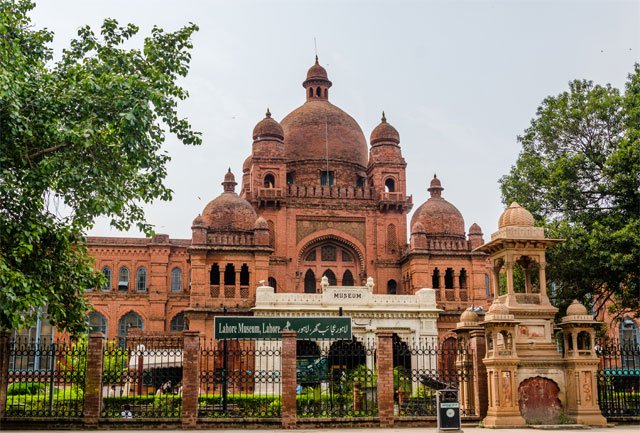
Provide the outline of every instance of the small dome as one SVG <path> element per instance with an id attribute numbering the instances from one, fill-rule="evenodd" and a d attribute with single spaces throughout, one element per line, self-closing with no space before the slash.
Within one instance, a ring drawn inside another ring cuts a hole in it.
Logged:
<path id="1" fill-rule="evenodd" d="M 267 221 L 261 216 L 259 217 L 258 217 L 255 223 L 255 229 L 258 230 L 268 230 L 269 228 Z"/>
<path id="2" fill-rule="evenodd" d="M 251 170 L 252 155 L 250 155 L 244 160 L 242 168 L 243 172 L 243 173 L 247 173 Z"/>
<path id="3" fill-rule="evenodd" d="M 205 225 L 204 220 L 202 217 L 202 215 L 198 215 L 194 220 L 193 219 L 192 226 L 201 226 Z"/>
<path id="4" fill-rule="evenodd" d="M 370 138 L 370 142 L 372 145 L 383 142 L 391 142 L 395 144 L 399 144 L 400 140 L 399 134 L 397 130 L 391 125 L 387 123 L 385 114 L 383 111 L 381 122 L 372 132 Z"/>
<path id="5" fill-rule="evenodd" d="M 502 214 L 499 219 L 498 225 L 500 229 L 509 226 L 530 227 L 534 227 L 534 219 L 531 213 L 527 210 L 514 201 Z"/>
<path id="6" fill-rule="evenodd" d="M 326 69 L 320 65 L 318 60 L 318 56 L 316 56 L 315 63 L 312 67 L 308 70 L 306 78 L 308 80 L 328 80 L 328 75 Z"/>
<path id="7" fill-rule="evenodd" d="M 201 223 L 216 231 L 253 231 L 257 216 L 256 212 L 250 203 L 246 200 L 238 196 L 235 192 L 235 178 L 229 169 L 222 184 L 224 187 L 224 192 L 219 196 L 207 204 L 201 216 Z"/>
<path id="8" fill-rule="evenodd" d="M 422 223 L 428 236 L 436 236 L 453 237 L 465 239 L 465 226 L 463 216 L 456 207 L 441 197 L 442 188 L 440 180 L 434 175 L 429 190 L 431 197 L 416 210 L 413 215 L 411 221 L 411 227 L 418 223 Z"/>
<path id="9" fill-rule="evenodd" d="M 473 322 L 477 322 L 479 321 L 479 317 L 473 310 L 467 309 L 461 314 L 459 322 L 466 322 L 468 323 Z"/>
<path id="10" fill-rule="evenodd" d="M 413 225 L 411 230 L 411 234 L 422 234 L 426 233 L 426 231 L 424 225 L 420 222 L 418 222 Z"/>
<path id="11" fill-rule="evenodd" d="M 476 223 L 475 223 L 471 225 L 469 229 L 469 234 L 472 235 L 481 235 L 483 234 L 480 226 Z"/>
<path id="12" fill-rule="evenodd" d="M 284 140 L 284 132 L 282 126 L 275 120 L 271 118 L 271 114 L 268 108 L 264 119 L 257 123 L 253 130 L 253 140 L 266 139 L 271 138 L 275 138 L 280 140 Z"/>
<path id="13" fill-rule="evenodd" d="M 566 314 L 566 316 L 582 316 L 587 315 L 589 314 L 587 308 L 578 301 L 577 300 L 573 300 L 573 301 L 567 309 Z"/>

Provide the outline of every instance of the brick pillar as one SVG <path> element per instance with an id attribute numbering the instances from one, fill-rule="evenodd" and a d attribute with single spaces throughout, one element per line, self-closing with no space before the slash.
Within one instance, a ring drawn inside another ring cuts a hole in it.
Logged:
<path id="1" fill-rule="evenodd" d="M 88 426 L 97 426 L 101 412 L 102 396 L 102 380 L 103 372 L 104 350 L 105 335 L 100 332 L 90 333 L 88 340 L 86 373 L 85 382 L 84 424 Z"/>
<path id="2" fill-rule="evenodd" d="M 200 386 L 199 373 L 200 375 L 200 368 L 199 364 L 200 358 L 200 340 L 198 331 L 184 331 L 183 336 L 183 365 L 182 388 L 182 428 L 195 428 L 197 424 L 198 414 L 198 401 Z"/>
<path id="3" fill-rule="evenodd" d="M 281 387 L 281 416 L 283 428 L 295 428 L 297 420 L 296 387 L 297 386 L 296 369 L 296 358 L 297 354 L 296 341 L 297 333 L 293 331 L 286 331 L 282 333 L 281 368 L 281 376 L 282 380 Z"/>
<path id="4" fill-rule="evenodd" d="M 9 355 L 10 349 L 10 334 L 7 332 L 0 332 L 0 420 L 5 417 L 8 383 Z"/>
<path id="5" fill-rule="evenodd" d="M 393 369 L 393 347 L 392 332 L 386 331 L 377 332 L 377 378 L 378 380 L 377 387 L 378 407 L 380 427 L 385 428 L 392 427 L 394 423 L 394 404 Z"/>

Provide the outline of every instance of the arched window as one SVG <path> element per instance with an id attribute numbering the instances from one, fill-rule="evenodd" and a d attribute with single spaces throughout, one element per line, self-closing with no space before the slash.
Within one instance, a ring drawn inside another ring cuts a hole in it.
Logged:
<path id="1" fill-rule="evenodd" d="M 119 269 L 118 283 L 118 289 L 121 291 L 128 291 L 129 287 L 129 270 L 127 267 L 124 266 Z"/>
<path id="2" fill-rule="evenodd" d="M 467 289 L 467 273 L 465 268 L 461 269 L 459 277 L 459 285 L 460 289 Z"/>
<path id="3" fill-rule="evenodd" d="M 324 272 L 323 276 L 326 276 L 328 280 L 330 286 L 336 286 L 337 284 L 337 280 L 335 275 L 333 271 L 329 269 L 328 269 Z"/>
<path id="4" fill-rule="evenodd" d="M 210 273 L 210 284 L 213 285 L 219 285 L 220 283 L 220 269 L 218 264 L 214 263 L 211 268 Z"/>
<path id="5" fill-rule="evenodd" d="M 354 286 L 354 279 L 352 274 L 350 270 L 347 269 L 343 274 L 342 283 L 343 286 Z"/>
<path id="6" fill-rule="evenodd" d="M 396 254 L 398 246 L 397 237 L 397 232 L 395 224 L 389 224 L 387 227 L 387 252 L 390 254 Z"/>
<path id="7" fill-rule="evenodd" d="M 328 89 L 325 89 L 324 92 L 325 99 L 326 97 L 328 100 Z"/>
<path id="8" fill-rule="evenodd" d="M 319 87 L 317 88 L 316 89 L 316 96 L 319 97 L 321 96 L 321 88 Z"/>
<path id="9" fill-rule="evenodd" d="M 321 247 L 321 260 L 324 261 L 336 261 L 337 255 L 337 250 L 335 246 L 331 245 L 326 245 Z"/>
<path id="10" fill-rule="evenodd" d="M 315 276 L 314 272 L 310 269 L 308 269 L 305 275 L 304 284 L 304 292 L 307 293 L 316 293 L 316 283 Z"/>
<path id="11" fill-rule="evenodd" d="M 225 268 L 224 275 L 224 285 L 230 286 L 235 285 L 236 277 L 234 264 L 228 263 Z"/>
<path id="12" fill-rule="evenodd" d="M 101 332 L 107 336 L 107 330 L 108 330 L 106 318 L 98 312 L 94 311 L 88 314 L 88 322 L 90 330 L 90 333 Z"/>
<path id="13" fill-rule="evenodd" d="M 106 279 L 106 283 L 102 286 L 102 290 L 105 291 L 109 291 L 111 288 L 111 274 L 112 272 L 110 267 L 108 266 L 104 266 L 102 270 L 102 272 Z"/>
<path id="14" fill-rule="evenodd" d="M 309 97 L 313 97 L 313 88 L 310 87 L 309 90 Z"/>
<path id="15" fill-rule="evenodd" d="M 392 279 L 388 281 L 387 286 L 387 293 L 390 294 L 397 294 L 397 282 L 394 280 Z"/>
<path id="16" fill-rule="evenodd" d="M 277 282 L 275 278 L 273 277 L 269 277 L 268 280 L 268 285 L 274 289 L 274 292 L 277 292 Z"/>
<path id="17" fill-rule="evenodd" d="M 488 274 L 485 274 L 485 293 L 487 298 L 489 298 L 491 296 L 490 287 L 490 279 Z"/>
<path id="18" fill-rule="evenodd" d="M 269 174 L 265 175 L 263 182 L 264 187 L 267 188 L 273 188 L 275 185 L 275 179 L 273 175 L 274 174 Z"/>
<path id="19" fill-rule="evenodd" d="M 177 332 L 181 331 L 186 330 L 188 329 L 186 320 L 183 312 L 180 312 L 173 317 L 170 323 L 170 331 L 173 332 Z"/>
<path id="20" fill-rule="evenodd" d="M 181 269 L 176 267 L 172 270 L 171 275 L 171 292 L 175 293 L 177 292 L 181 292 L 182 290 L 182 274 Z"/>
<path id="21" fill-rule="evenodd" d="M 137 282 L 136 287 L 138 291 L 147 291 L 147 272 L 145 268 L 141 267 L 137 269 L 136 280 Z"/>
<path id="22" fill-rule="evenodd" d="M 241 267 L 240 276 L 240 285 L 243 286 L 249 286 L 250 276 L 249 268 L 247 264 L 243 264 Z"/>
<path id="23" fill-rule="evenodd" d="M 144 329 L 144 322 L 142 318 L 135 312 L 132 311 L 121 317 L 119 321 L 118 332 L 118 337 L 122 338 L 126 337 L 129 329 Z"/>
<path id="24" fill-rule="evenodd" d="M 432 287 L 433 289 L 437 289 L 440 288 L 440 272 L 438 268 L 435 268 L 432 275 Z"/>
<path id="25" fill-rule="evenodd" d="M 389 193 L 394 192 L 395 192 L 395 180 L 392 178 L 387 178 L 385 181 L 385 192 Z"/>
<path id="26" fill-rule="evenodd" d="M 449 289 L 453 288 L 454 282 L 453 269 L 451 268 L 447 268 L 445 272 L 444 280 L 445 288 Z"/>

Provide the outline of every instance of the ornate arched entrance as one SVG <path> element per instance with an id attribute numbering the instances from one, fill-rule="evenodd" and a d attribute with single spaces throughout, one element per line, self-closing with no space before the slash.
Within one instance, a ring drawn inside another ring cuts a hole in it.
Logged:
<path id="1" fill-rule="evenodd" d="M 328 277 L 330 285 L 345 286 L 353 286 L 360 282 L 358 277 L 361 271 L 360 256 L 352 246 L 335 238 L 330 238 L 308 243 L 300 255 L 299 270 L 300 275 L 305 275 L 305 280 L 300 282 L 302 291 L 309 293 L 316 291 L 311 289 L 309 279 L 312 274 L 315 278 L 315 288 L 319 287 L 321 279 L 324 275 Z"/>

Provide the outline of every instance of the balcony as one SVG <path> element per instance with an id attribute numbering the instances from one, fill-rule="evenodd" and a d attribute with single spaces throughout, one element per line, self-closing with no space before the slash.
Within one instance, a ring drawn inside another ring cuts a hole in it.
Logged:
<path id="1" fill-rule="evenodd" d="M 412 199 L 411 195 L 407 196 L 402 192 L 381 192 L 379 196 L 378 202 L 378 206 L 380 210 L 384 211 L 389 210 L 408 211 L 413 207 Z"/>
<path id="2" fill-rule="evenodd" d="M 283 188 L 266 188 L 262 187 L 258 189 L 254 199 L 257 203 L 259 207 L 267 207 L 269 206 L 278 207 L 284 202 L 285 196 Z"/>

